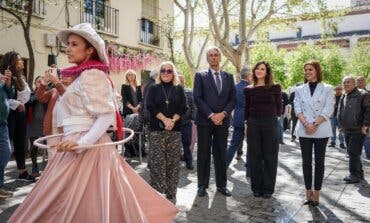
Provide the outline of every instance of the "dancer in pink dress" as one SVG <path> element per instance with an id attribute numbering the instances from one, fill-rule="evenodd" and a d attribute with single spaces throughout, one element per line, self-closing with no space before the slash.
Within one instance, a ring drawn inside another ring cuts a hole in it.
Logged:
<path id="1" fill-rule="evenodd" d="M 77 65 L 62 71 L 62 75 L 76 75 L 76 79 L 67 89 L 60 100 L 60 108 L 63 120 L 62 124 L 64 136 L 61 142 L 53 147 L 58 151 L 46 168 L 41 177 L 31 192 L 10 218 L 9 222 L 20 222 L 24 223 L 33 222 L 51 222 L 55 223 L 74 222 L 104 223 L 113 222 L 137 223 L 142 222 L 171 222 L 179 210 L 152 188 L 126 163 L 113 146 L 106 146 L 99 148 L 75 150 L 76 146 L 81 146 L 111 142 L 110 137 L 105 133 L 109 126 L 115 122 L 115 98 L 111 84 L 107 76 L 108 68 L 108 62 L 104 42 L 98 34 L 92 29 L 90 24 L 83 23 L 67 30 L 59 32 L 58 37 L 67 47 L 68 61 Z"/>

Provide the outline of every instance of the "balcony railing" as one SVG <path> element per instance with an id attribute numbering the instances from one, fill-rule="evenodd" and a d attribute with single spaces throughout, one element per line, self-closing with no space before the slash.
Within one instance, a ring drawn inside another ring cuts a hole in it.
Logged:
<path id="1" fill-rule="evenodd" d="M 160 46 L 159 28 L 161 28 L 157 25 L 155 25 L 155 23 L 147 19 L 143 18 L 141 19 L 140 30 L 140 41 L 143 43 L 152 45 L 156 46 Z"/>
<path id="2" fill-rule="evenodd" d="M 92 24 L 93 28 L 99 31 L 111 34 L 118 36 L 119 34 L 119 10 L 108 6 L 101 2 L 99 2 L 92 0 L 94 1 L 85 1 L 84 6 L 83 8 L 82 6 L 81 18 L 81 22 L 85 22 L 90 23 Z"/>
<path id="3" fill-rule="evenodd" d="M 1 6 L 14 10 L 25 13 L 27 13 L 29 5 L 29 1 L 27 0 L 0 0 L 0 2 Z M 33 3 L 33 7 L 32 11 L 33 15 L 39 16 L 41 17 L 45 15 L 45 4 L 44 0 L 34 0 Z"/>

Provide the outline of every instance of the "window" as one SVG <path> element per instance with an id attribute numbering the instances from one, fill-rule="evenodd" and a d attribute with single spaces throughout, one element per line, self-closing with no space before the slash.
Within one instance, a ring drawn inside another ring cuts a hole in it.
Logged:
<path id="1" fill-rule="evenodd" d="M 109 6 L 105 0 L 84 0 L 84 9 L 81 16 L 81 22 L 91 23 L 93 27 L 99 31 L 103 31 L 104 32 L 113 34 L 118 36 L 119 18 L 119 10 L 116 9 Z"/>
<path id="2" fill-rule="evenodd" d="M 140 41 L 144 43 L 159 46 L 160 41 L 158 33 L 158 25 L 154 23 L 158 20 L 158 1 L 156 0 L 142 0 L 142 13 L 141 24 Z"/>

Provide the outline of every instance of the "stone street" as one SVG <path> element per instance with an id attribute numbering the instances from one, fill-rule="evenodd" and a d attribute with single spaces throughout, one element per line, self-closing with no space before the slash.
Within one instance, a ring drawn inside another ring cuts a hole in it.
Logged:
<path id="1" fill-rule="evenodd" d="M 211 176 L 210 187 L 206 196 L 201 198 L 197 197 L 197 179 L 196 168 L 190 172 L 182 165 L 176 205 L 181 210 L 174 222 L 189 222 L 193 223 L 222 222 L 299 222 L 370 222 L 370 186 L 368 182 L 370 178 L 370 161 L 364 158 L 362 159 L 365 173 L 365 181 L 355 184 L 345 184 L 342 178 L 348 174 L 348 160 L 345 150 L 337 148 L 327 148 L 325 174 L 319 207 L 314 208 L 302 205 L 305 195 L 302 173 L 301 156 L 297 142 L 290 142 L 289 138 L 285 138 L 286 145 L 280 146 L 278 174 L 275 192 L 272 199 L 254 198 L 250 188 L 250 183 L 245 174 L 244 160 L 234 160 L 228 171 L 228 189 L 232 192 L 232 197 L 225 197 L 216 191 L 213 166 Z M 15 162 L 11 160 L 6 170 L 6 187 L 14 191 L 14 197 L 6 200 L 0 200 L 0 222 L 6 222 L 19 203 L 20 204 L 34 185 L 16 180 Z M 146 162 L 139 164 L 136 159 L 128 160 L 141 176 L 148 180 L 149 173 Z"/>

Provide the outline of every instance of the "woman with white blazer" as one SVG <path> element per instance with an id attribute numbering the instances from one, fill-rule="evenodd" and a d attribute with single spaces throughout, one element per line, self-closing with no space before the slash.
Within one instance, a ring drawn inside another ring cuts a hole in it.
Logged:
<path id="1" fill-rule="evenodd" d="M 334 109 L 335 100 L 334 99 L 334 92 L 331 86 L 326 84 L 322 83 L 322 70 L 320 64 L 316 61 L 309 61 L 304 66 L 304 80 L 305 84 L 298 87 L 295 92 L 295 98 L 294 102 L 295 112 L 299 120 L 295 133 L 299 138 L 300 145 L 302 153 L 303 165 L 303 173 L 306 190 L 306 199 L 304 203 L 306 205 L 318 206 L 319 202 L 319 191 L 321 190 L 325 166 L 324 164 L 325 158 L 326 147 L 328 140 L 332 135 L 331 125 L 329 121 Z M 315 164 L 314 191 L 312 190 L 312 148 L 314 148 Z"/>

